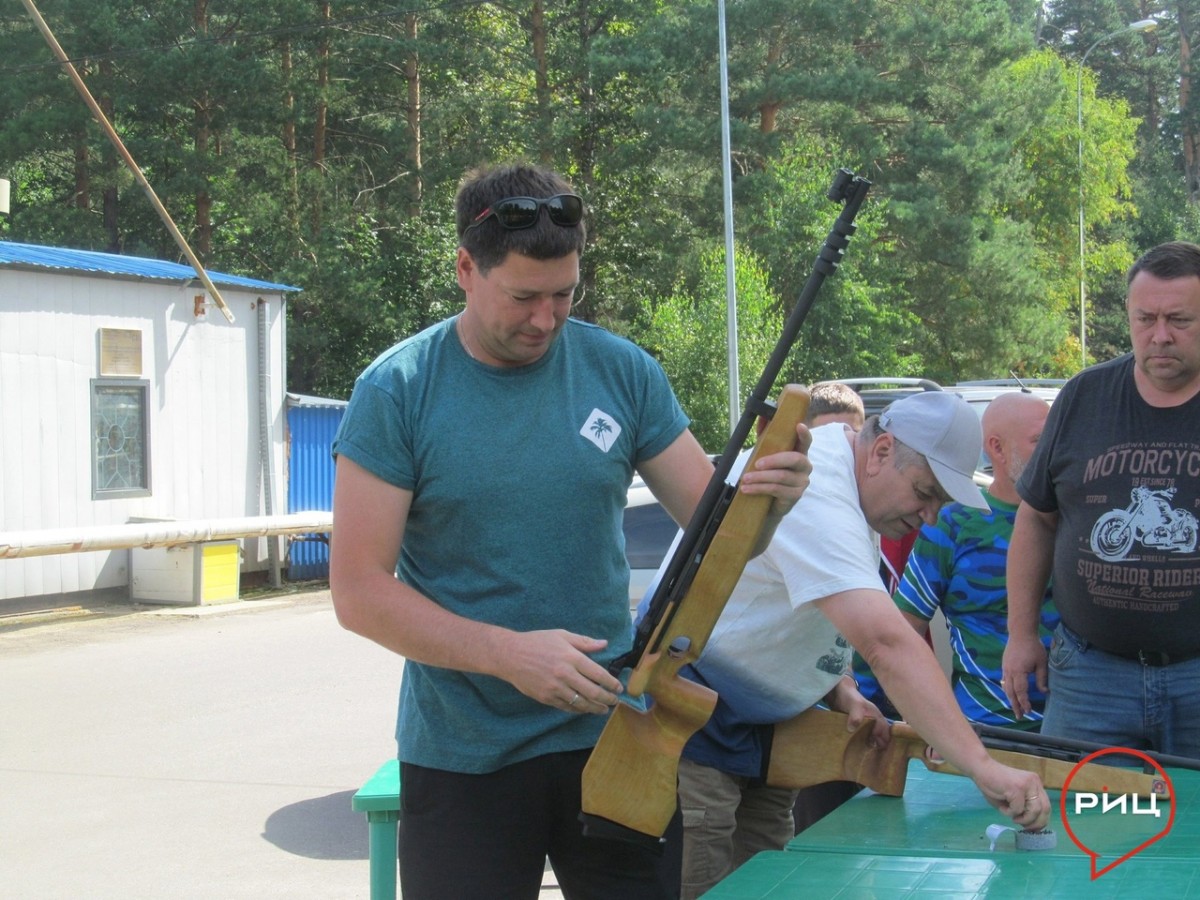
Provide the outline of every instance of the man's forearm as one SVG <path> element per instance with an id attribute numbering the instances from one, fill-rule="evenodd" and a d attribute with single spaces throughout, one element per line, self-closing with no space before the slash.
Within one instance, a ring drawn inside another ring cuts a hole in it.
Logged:
<path id="1" fill-rule="evenodd" d="M 491 674 L 487 667 L 497 656 L 495 643 L 502 639 L 503 629 L 467 619 L 447 611 L 388 573 L 375 575 L 360 571 L 348 575 L 342 572 L 331 572 L 331 587 L 336 615 L 344 627 L 408 659 L 445 668 Z"/>
<path id="2" fill-rule="evenodd" d="M 929 648 L 910 630 L 911 641 L 889 648 L 875 660 L 868 660 L 883 689 L 907 722 L 946 759 L 966 774 L 973 776 L 991 760 L 978 737 L 962 713 L 950 689 L 949 683 Z"/>

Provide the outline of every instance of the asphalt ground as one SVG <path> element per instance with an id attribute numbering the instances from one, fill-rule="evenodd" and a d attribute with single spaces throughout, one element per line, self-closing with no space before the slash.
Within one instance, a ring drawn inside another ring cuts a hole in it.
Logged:
<path id="1" fill-rule="evenodd" d="M 0 895 L 11 900 L 201 900 L 253 898 L 366 898 L 370 895 L 366 817 L 351 810 L 351 795 L 395 750 L 393 731 L 402 659 L 337 625 L 327 589 L 320 586 L 210 607 L 162 608 L 115 603 L 67 607 L 0 618 Z M 546 900 L 562 900 L 549 870 L 540 896 Z"/>

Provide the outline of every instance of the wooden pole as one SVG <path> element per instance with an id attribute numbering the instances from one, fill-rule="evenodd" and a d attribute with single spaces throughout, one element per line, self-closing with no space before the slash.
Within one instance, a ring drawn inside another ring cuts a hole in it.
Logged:
<path id="1" fill-rule="evenodd" d="M 227 320 L 231 323 L 235 321 L 234 316 L 198 259 L 150 184 L 94 98 L 84 82 L 31 0 L 21 1 L 54 53 L 64 67 L 78 91 L 98 122 L 141 186 L 170 233 L 193 267 L 199 279 Z"/>

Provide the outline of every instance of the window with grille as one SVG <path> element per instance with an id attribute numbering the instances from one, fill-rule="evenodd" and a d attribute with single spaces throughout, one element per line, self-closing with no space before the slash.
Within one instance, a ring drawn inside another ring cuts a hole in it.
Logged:
<path id="1" fill-rule="evenodd" d="M 150 495 L 148 399 L 149 382 L 142 380 L 106 379 L 92 380 L 92 430 L 93 499 Z"/>

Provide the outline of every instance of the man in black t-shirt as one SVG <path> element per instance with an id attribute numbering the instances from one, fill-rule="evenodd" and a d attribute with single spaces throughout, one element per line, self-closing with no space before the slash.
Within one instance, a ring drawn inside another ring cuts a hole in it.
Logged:
<path id="1" fill-rule="evenodd" d="M 1134 352 L 1089 368 L 1069 380 L 1054 403 L 1037 449 L 1017 487 L 1021 497 L 1007 563 L 1009 640 L 1003 660 L 1004 690 L 1019 716 L 1029 711 L 1028 674 L 1036 672 L 1038 686 L 1050 691 L 1041 733 L 1115 746 L 1200 758 L 1200 441 L 1200 245 L 1173 241 L 1150 250 L 1129 269 L 1126 303 Z M 1051 573 L 1061 622 L 1048 656 L 1037 636 L 1039 605 Z"/>

